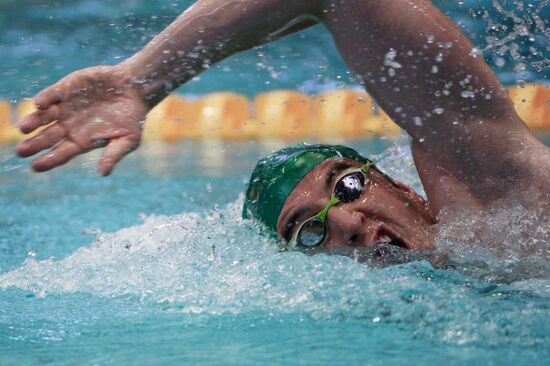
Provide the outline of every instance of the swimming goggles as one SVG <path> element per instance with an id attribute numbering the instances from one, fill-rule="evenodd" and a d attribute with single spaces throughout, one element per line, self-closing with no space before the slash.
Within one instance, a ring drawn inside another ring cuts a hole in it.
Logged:
<path id="1" fill-rule="evenodd" d="M 327 234 L 326 218 L 330 209 L 339 203 L 347 203 L 357 200 L 369 182 L 367 174 L 370 168 L 374 166 L 373 162 L 369 161 L 360 168 L 353 168 L 347 169 L 340 173 L 336 179 L 336 183 L 334 187 L 332 196 L 324 209 L 316 215 L 306 220 L 298 227 L 289 243 L 292 248 L 303 249 L 312 248 L 320 245 L 325 241 Z"/>

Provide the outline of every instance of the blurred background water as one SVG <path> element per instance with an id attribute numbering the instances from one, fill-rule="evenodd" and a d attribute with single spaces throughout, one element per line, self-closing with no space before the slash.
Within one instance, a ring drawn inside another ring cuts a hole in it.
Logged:
<path id="1" fill-rule="evenodd" d="M 101 179 L 95 174 L 96 153 L 79 157 L 63 168 L 42 175 L 29 172 L 28 162 L 14 156 L 12 147 L 0 147 L 0 365 L 162 365 L 185 364 L 216 365 L 341 365 L 444 364 L 545 365 L 550 363 L 550 270 L 548 262 L 534 256 L 497 258 L 458 243 L 438 243 L 462 254 L 461 260 L 444 268 L 436 268 L 426 261 L 373 269 L 346 257 L 278 252 L 277 245 L 240 217 L 243 189 L 257 158 L 281 146 L 250 142 L 229 144 L 184 142 L 170 145 L 148 144 L 121 162 L 113 176 Z M 0 0 L 0 99 L 21 100 L 75 69 L 98 64 L 114 64 L 133 53 L 176 17 L 191 1 Z M 341 86 L 358 86 L 321 26 L 225 60 L 180 89 L 181 93 L 196 95 L 225 89 L 252 96 L 261 91 L 286 88 L 312 93 Z M 549 28 L 549 1 L 438 1 L 433 2 L 459 24 L 506 84 L 548 80 Z M 418 189 L 420 184 L 405 140 L 370 139 L 351 143 L 363 153 L 374 157 L 383 169 Z M 541 250 L 548 250 L 548 243 L 541 243 Z M 512 251 L 524 243 L 512 243 Z M 540 136 L 548 145 L 550 136 Z"/>

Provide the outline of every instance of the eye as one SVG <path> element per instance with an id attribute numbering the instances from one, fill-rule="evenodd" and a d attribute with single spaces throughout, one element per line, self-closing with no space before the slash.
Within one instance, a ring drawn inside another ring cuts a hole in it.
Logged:
<path id="1" fill-rule="evenodd" d="M 363 190 L 365 185 L 365 175 L 361 172 L 354 172 L 346 175 L 340 179 L 337 183 L 334 191 L 334 195 L 342 202 L 350 202 L 355 200 L 359 197 Z"/>
<path id="2" fill-rule="evenodd" d="M 325 240 L 326 230 L 324 221 L 316 217 L 309 220 L 303 224 L 298 233 L 297 240 L 297 245 L 310 248 L 319 245 Z"/>

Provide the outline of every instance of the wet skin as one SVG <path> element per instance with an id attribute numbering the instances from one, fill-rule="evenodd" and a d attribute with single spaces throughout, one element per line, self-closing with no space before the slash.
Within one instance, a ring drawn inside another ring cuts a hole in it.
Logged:
<path id="1" fill-rule="evenodd" d="M 408 249 L 431 249 L 434 245 L 434 236 L 431 228 L 435 221 L 429 210 L 427 203 L 421 196 L 409 187 L 397 181 L 392 181 L 372 167 L 367 173 L 369 182 L 357 200 L 347 203 L 340 203 L 330 209 L 326 221 L 328 236 L 320 249 L 330 250 L 340 246 L 355 247 L 369 247 L 381 242 L 386 242 Z M 326 160 L 305 176 L 298 184 L 287 199 L 279 217 L 277 228 L 279 236 L 288 241 L 303 222 L 320 212 L 327 204 L 333 192 L 339 172 L 351 167 L 361 168 L 361 163 L 345 158 Z"/>

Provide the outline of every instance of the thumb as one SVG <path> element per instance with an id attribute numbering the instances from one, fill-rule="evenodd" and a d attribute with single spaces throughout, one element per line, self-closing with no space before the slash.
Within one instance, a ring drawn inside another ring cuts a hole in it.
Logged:
<path id="1" fill-rule="evenodd" d="M 104 150 L 102 157 L 99 162 L 98 167 L 99 172 L 104 176 L 108 176 L 112 171 L 117 163 L 127 154 L 136 149 L 139 145 L 139 137 L 133 136 L 124 136 L 119 138 L 111 140 Z"/>

